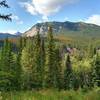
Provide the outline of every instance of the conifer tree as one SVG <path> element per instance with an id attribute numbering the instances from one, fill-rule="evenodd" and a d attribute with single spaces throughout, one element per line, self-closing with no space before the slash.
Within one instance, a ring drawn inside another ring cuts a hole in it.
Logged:
<path id="1" fill-rule="evenodd" d="M 73 79 L 72 74 L 72 68 L 71 64 L 70 55 L 68 53 L 67 58 L 65 64 L 66 64 L 66 68 L 64 74 L 64 87 L 65 91 L 67 88 L 68 90 L 72 88 L 72 77 Z"/>
<path id="2" fill-rule="evenodd" d="M 94 48 L 92 44 L 89 45 L 89 50 L 87 51 L 89 51 L 88 55 L 91 59 L 94 55 Z"/>
<path id="3" fill-rule="evenodd" d="M 98 52 L 97 54 L 95 64 L 95 69 L 94 67 L 95 73 L 95 80 L 97 84 L 97 86 L 99 86 L 100 88 L 100 56 Z"/>
<path id="4" fill-rule="evenodd" d="M 0 65 L 1 69 L 0 67 L 2 75 L 2 76 L 4 80 L 1 81 L 3 81 L 5 85 L 8 85 L 4 87 L 6 88 L 4 89 L 13 89 L 14 87 L 14 82 L 15 78 L 14 74 L 15 70 L 13 69 L 15 69 L 14 62 L 14 57 L 13 56 L 11 43 L 7 40 L 9 39 L 6 39 L 4 43 L 4 45 L 2 49 L 1 56 L 1 67 Z"/>
<path id="5" fill-rule="evenodd" d="M 61 56 L 59 49 L 59 47 L 58 45 L 55 49 L 55 57 L 54 55 L 55 59 L 55 65 L 53 69 L 54 71 L 54 75 L 53 73 L 54 77 L 53 75 L 54 79 L 54 82 L 53 83 L 55 88 L 61 89 L 62 87 L 62 74 L 61 76 L 62 72 L 62 68 L 60 67 L 62 67 L 61 62 L 62 61 Z"/>
<path id="6" fill-rule="evenodd" d="M 55 77 L 54 78 L 55 70 L 54 71 L 55 63 L 55 50 L 54 52 L 55 48 L 55 45 L 53 37 L 52 28 L 53 27 L 49 27 L 48 30 L 47 41 L 46 54 L 46 66 L 45 71 L 46 69 L 46 75 L 45 73 L 46 76 L 45 77 L 47 86 L 52 87 L 54 87 L 54 83 Z"/>
<path id="7" fill-rule="evenodd" d="M 45 52 L 45 47 L 44 38 L 41 38 L 41 74 L 42 84 L 42 88 L 46 87 L 45 86 L 45 82 L 44 78 L 45 72 L 45 55 L 46 57 Z"/>
<path id="8" fill-rule="evenodd" d="M 41 40 L 39 32 L 39 29 L 37 33 L 37 34 L 34 38 L 34 65 L 35 71 L 34 68 L 32 74 L 34 74 L 35 79 L 34 77 L 35 81 L 34 79 L 35 85 L 34 83 L 35 87 L 42 87 L 43 76 L 42 78 L 43 74 L 42 76 L 43 70 L 44 65 L 43 67 L 42 65 L 42 61 L 41 56 L 42 58 L 41 51 Z"/>
<path id="9" fill-rule="evenodd" d="M 3 69 L 9 72 L 10 68 L 12 68 L 13 59 L 12 52 L 12 48 L 11 44 L 8 40 L 8 38 L 4 41 L 4 45 L 2 49 L 1 60 L 2 58 L 1 64 L 2 62 Z"/>
<path id="10" fill-rule="evenodd" d="M 34 82 L 34 78 L 35 78 L 32 73 L 34 72 L 32 71 L 37 69 L 34 69 L 34 61 L 33 56 L 34 58 L 34 52 L 33 54 L 34 50 L 33 43 L 29 37 L 26 43 L 26 45 L 22 51 L 21 58 L 22 73 L 22 81 L 23 81 L 22 85 L 23 83 L 22 87 L 27 89 L 31 89 L 31 87 Z"/>
<path id="11" fill-rule="evenodd" d="M 21 60 L 21 56 L 20 52 L 16 55 L 15 68 L 15 79 L 16 89 L 19 90 L 21 89 L 21 83 L 22 83 L 21 79 L 22 71 L 21 61 L 19 60 Z"/>

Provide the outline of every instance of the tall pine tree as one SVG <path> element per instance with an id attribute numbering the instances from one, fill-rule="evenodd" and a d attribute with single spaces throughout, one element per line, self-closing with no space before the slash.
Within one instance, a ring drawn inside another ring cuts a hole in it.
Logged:
<path id="1" fill-rule="evenodd" d="M 49 27 L 48 30 L 47 39 L 46 52 L 46 62 L 45 75 L 46 84 L 48 87 L 52 87 L 56 86 L 54 85 L 55 83 L 54 82 L 55 78 L 54 73 L 55 75 L 55 45 L 53 37 L 52 28 L 53 27 Z"/>
<path id="2" fill-rule="evenodd" d="M 0 68 L 2 77 L 0 81 L 1 81 L 2 84 L 2 81 L 5 86 L 5 89 L 7 90 L 10 89 L 8 90 L 13 89 L 15 88 L 14 82 L 15 78 L 15 64 L 14 66 L 15 63 L 13 54 L 12 50 L 12 46 L 10 42 L 8 40 L 7 38 L 4 43 L 4 45 L 1 52 L 1 64 Z"/>
<path id="3" fill-rule="evenodd" d="M 53 83 L 55 88 L 61 89 L 62 87 L 62 62 L 61 64 L 62 61 L 60 52 L 59 47 L 58 45 L 55 49 L 55 54 L 54 59 L 55 57 L 55 63 L 54 61 L 55 65 L 53 69 L 54 71 L 54 75 L 53 73 L 54 77 L 53 75 L 54 79 L 54 82 Z"/>
<path id="4" fill-rule="evenodd" d="M 32 86 L 34 82 L 34 78 L 35 78 L 32 73 L 34 72 L 32 71 L 37 69 L 34 68 L 34 57 L 33 59 L 34 55 L 34 52 L 33 54 L 34 50 L 33 43 L 31 39 L 29 37 L 26 42 L 26 45 L 22 51 L 21 58 L 22 73 L 22 81 L 23 81 L 22 85 L 23 83 L 22 88 L 27 89 L 31 89 Z"/>
<path id="5" fill-rule="evenodd" d="M 41 88 L 42 87 L 43 77 L 43 67 L 45 66 L 42 66 L 42 58 L 40 57 L 42 57 L 41 53 L 42 55 L 41 50 L 41 38 L 39 32 L 39 31 L 38 29 L 37 34 L 38 35 L 34 36 L 34 65 L 35 71 L 34 68 L 32 73 L 35 78 L 34 77 L 35 81 L 34 79 L 35 84 L 34 84 L 36 88 Z M 42 47 L 42 49 L 43 49 L 43 48 Z"/>
<path id="6" fill-rule="evenodd" d="M 73 79 L 72 74 L 72 67 L 70 57 L 69 53 L 67 56 L 66 63 L 65 61 L 66 68 L 64 74 L 64 87 L 65 91 L 67 88 L 68 90 L 72 88 L 72 77 Z"/>
<path id="7" fill-rule="evenodd" d="M 94 67 L 95 73 L 95 80 L 97 84 L 97 86 L 99 86 L 100 88 L 100 56 L 98 52 L 97 54 L 95 64 L 95 69 Z"/>

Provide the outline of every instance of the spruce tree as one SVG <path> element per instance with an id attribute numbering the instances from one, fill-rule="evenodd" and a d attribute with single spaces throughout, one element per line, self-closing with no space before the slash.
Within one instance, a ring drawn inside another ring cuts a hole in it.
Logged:
<path id="1" fill-rule="evenodd" d="M 34 59 L 34 65 L 35 71 L 34 68 L 32 74 L 33 74 L 35 78 L 34 77 L 35 81 L 34 79 L 35 85 L 34 83 L 35 87 L 39 88 L 42 87 L 43 77 L 42 72 L 43 74 L 43 67 L 45 66 L 42 66 L 42 58 L 40 57 L 42 57 L 41 53 L 42 55 L 41 50 L 41 40 L 39 32 L 39 29 L 36 36 L 34 36 L 34 57 L 33 55 Z"/>
<path id="2" fill-rule="evenodd" d="M 32 73 L 34 72 L 32 71 L 37 69 L 34 68 L 34 52 L 33 54 L 34 50 L 33 43 L 31 39 L 29 38 L 28 37 L 26 44 L 26 45 L 22 51 L 21 58 L 22 73 L 22 81 L 23 81 L 22 85 L 23 83 L 22 87 L 27 89 L 31 89 L 31 85 L 32 86 L 34 82 L 34 78 L 35 78 Z"/>
<path id="3" fill-rule="evenodd" d="M 10 42 L 9 42 L 7 38 L 4 43 L 4 45 L 2 49 L 1 56 L 1 66 L 0 67 L 2 68 L 0 68 L 2 75 L 2 80 L 0 81 L 3 81 L 5 85 L 5 89 L 8 90 L 9 88 L 9 90 L 14 88 L 14 81 L 15 77 L 14 73 L 15 69 L 14 71 L 15 67 L 14 62 L 14 58 L 12 50 L 12 46 Z"/>
<path id="4" fill-rule="evenodd" d="M 45 86 L 45 82 L 44 78 L 45 74 L 45 55 L 46 57 L 45 52 L 45 47 L 44 38 L 42 36 L 41 41 L 41 74 L 42 84 L 42 88 L 46 87 Z"/>
<path id="5" fill-rule="evenodd" d="M 64 74 L 64 87 L 65 91 L 67 88 L 68 90 L 72 88 L 72 77 L 73 79 L 72 74 L 72 67 L 70 57 L 69 53 L 67 56 L 66 62 L 65 60 L 66 68 Z"/>
<path id="6" fill-rule="evenodd" d="M 46 52 L 46 66 L 45 71 L 46 75 L 45 73 L 45 78 L 47 86 L 52 87 L 54 87 L 54 83 L 55 77 L 54 78 L 55 71 L 55 67 L 54 69 L 55 65 L 55 50 L 54 52 L 55 48 L 55 45 L 53 37 L 52 28 L 53 27 L 49 27 L 48 30 L 47 39 Z"/>
<path id="7" fill-rule="evenodd" d="M 53 73 L 54 77 L 53 75 L 54 79 L 54 82 L 53 83 L 55 88 L 61 89 L 62 87 L 62 74 L 61 76 L 62 72 L 62 68 L 61 61 L 62 61 L 60 52 L 59 47 L 58 45 L 55 49 L 55 54 L 54 59 L 55 57 L 55 63 L 54 61 L 55 65 L 53 69 L 54 71 L 54 75 Z"/>
<path id="8" fill-rule="evenodd" d="M 21 61 L 22 51 L 25 46 L 26 40 L 26 38 L 24 37 L 20 37 L 18 43 L 18 49 L 16 59 L 16 65 L 15 63 L 16 67 L 16 71 L 17 69 L 16 74 L 16 79 L 17 89 L 21 89 L 22 87 L 21 88 L 22 82 L 21 78 L 22 80 L 22 70 Z"/>
<path id="9" fill-rule="evenodd" d="M 20 62 L 21 58 L 21 53 L 19 51 L 17 55 L 16 55 L 15 68 L 15 79 L 16 89 L 19 90 L 21 89 L 21 85 L 22 81 L 21 80 L 22 71 L 21 60 Z"/>
<path id="10" fill-rule="evenodd" d="M 97 84 L 97 86 L 99 86 L 100 88 L 100 56 L 98 52 L 97 54 L 95 64 L 95 69 L 94 67 L 95 73 L 95 80 Z"/>

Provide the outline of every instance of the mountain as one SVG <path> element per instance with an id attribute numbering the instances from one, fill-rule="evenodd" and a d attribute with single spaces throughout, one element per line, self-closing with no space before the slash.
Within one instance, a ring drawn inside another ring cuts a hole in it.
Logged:
<path id="1" fill-rule="evenodd" d="M 16 32 L 15 35 L 20 36 L 23 34 L 20 32 Z"/>
<path id="2" fill-rule="evenodd" d="M 40 29 L 40 34 L 45 35 L 47 34 L 48 27 L 50 24 L 53 28 L 53 33 L 56 35 L 61 35 L 62 34 L 66 36 L 79 36 L 83 37 L 81 36 L 98 37 L 99 36 L 100 38 L 100 26 L 94 25 L 95 24 L 90 24 L 82 22 L 71 22 L 68 21 L 64 22 L 50 22 L 38 23 L 36 24 L 30 29 L 23 34 L 26 36 L 34 36 L 37 32 L 38 29 Z"/>
<path id="3" fill-rule="evenodd" d="M 18 37 L 22 35 L 22 33 L 18 32 L 14 34 L 6 33 L 0 33 L 0 39 L 11 38 L 13 38 Z"/>

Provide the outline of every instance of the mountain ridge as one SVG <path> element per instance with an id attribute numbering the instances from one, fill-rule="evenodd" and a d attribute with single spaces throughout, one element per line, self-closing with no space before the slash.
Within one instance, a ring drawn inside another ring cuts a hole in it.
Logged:
<path id="1" fill-rule="evenodd" d="M 40 30 L 40 34 L 42 34 L 46 35 L 48 30 L 48 26 L 51 25 L 53 28 L 53 33 L 57 35 L 57 34 L 72 35 L 76 35 L 74 34 L 79 35 L 84 35 L 82 36 L 86 35 L 99 36 L 100 36 L 100 26 L 93 24 L 81 22 L 72 22 L 68 21 L 62 22 L 52 21 L 54 22 L 48 22 L 38 23 L 34 25 L 28 30 L 24 33 L 24 36 L 33 36 L 37 34 L 37 30 L 39 29 Z"/>
<path id="2" fill-rule="evenodd" d="M 0 39 L 10 38 L 14 38 L 18 37 L 22 35 L 22 33 L 18 32 L 17 32 L 14 34 L 6 33 L 2 33 L 1 31 L 0 35 Z"/>

